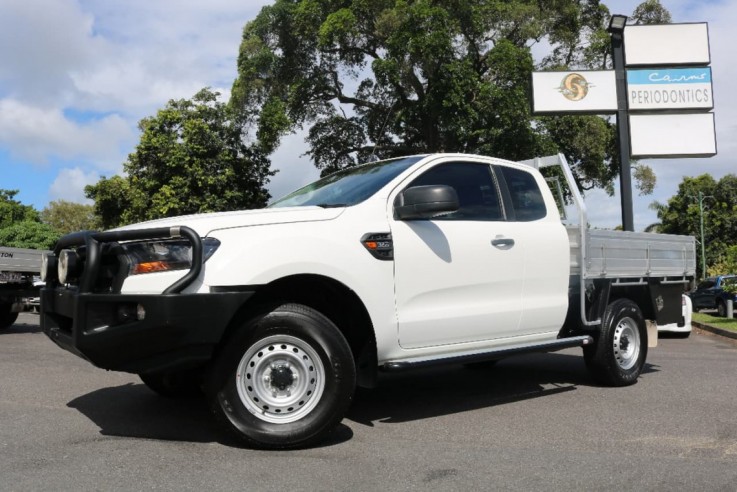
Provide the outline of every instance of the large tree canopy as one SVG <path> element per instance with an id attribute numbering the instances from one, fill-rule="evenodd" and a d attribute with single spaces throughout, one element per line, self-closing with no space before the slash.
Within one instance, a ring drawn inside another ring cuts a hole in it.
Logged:
<path id="1" fill-rule="evenodd" d="M 728 254 L 730 247 L 735 247 L 737 240 L 737 175 L 729 174 L 716 181 L 711 175 L 705 174 L 695 177 L 685 177 L 679 185 L 678 193 L 669 199 L 667 204 L 655 203 L 651 207 L 657 210 L 660 221 L 657 232 L 691 235 L 700 240 L 701 213 L 699 201 L 703 201 L 704 246 L 707 266 L 716 264 Z M 700 275 L 705 275 L 701 270 L 701 264 L 699 260 L 698 267 Z M 734 273 L 722 271 L 720 273 Z"/>
<path id="2" fill-rule="evenodd" d="M 132 222 L 177 215 L 247 208 L 256 208 L 265 206 L 270 196 L 264 187 L 272 174 L 268 160 L 258 145 L 249 145 L 244 138 L 247 121 L 240 112 L 234 112 L 226 104 L 217 101 L 218 93 L 204 88 L 191 99 L 172 100 L 154 116 L 143 119 L 138 125 L 142 132 L 141 140 L 124 165 L 125 177 L 104 178 L 95 185 L 87 186 L 85 190 L 87 197 L 95 200 L 95 212 L 105 228 Z"/>
<path id="3" fill-rule="evenodd" d="M 597 0 L 299 0 L 278 0 L 245 26 L 238 61 L 238 77 L 233 87 L 232 106 L 249 115 L 258 115 L 257 138 L 266 151 L 274 150 L 282 135 L 299 128 L 308 128 L 308 153 L 323 174 L 375 158 L 430 152 L 471 152 L 515 159 L 562 151 L 574 165 L 576 176 L 583 188 L 603 187 L 610 191 L 619 167 L 614 126 L 598 116 L 530 117 L 530 75 L 534 68 L 555 69 L 601 68 L 608 65 L 609 37 L 605 30 L 610 11 Z M 539 65 L 535 68 L 531 46 L 551 46 Z M 652 7 L 644 11 L 637 22 L 650 22 L 663 13 Z M 653 175 L 645 170 L 634 175 L 645 180 L 645 191 L 651 191 Z"/>

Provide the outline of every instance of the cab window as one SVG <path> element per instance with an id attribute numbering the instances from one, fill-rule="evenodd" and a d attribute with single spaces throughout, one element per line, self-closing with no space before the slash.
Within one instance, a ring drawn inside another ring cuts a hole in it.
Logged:
<path id="1" fill-rule="evenodd" d="M 439 216 L 432 220 L 459 220 L 492 221 L 504 220 L 499 198 L 499 192 L 490 166 L 485 164 L 465 162 L 455 162 L 438 165 L 427 171 L 410 183 L 409 187 L 429 185 L 446 185 L 454 188 L 458 196 L 460 208 L 455 212 Z"/>

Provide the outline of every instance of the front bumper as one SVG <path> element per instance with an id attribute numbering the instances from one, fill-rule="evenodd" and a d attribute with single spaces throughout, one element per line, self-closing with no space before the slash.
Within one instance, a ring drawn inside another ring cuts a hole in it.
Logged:
<path id="1" fill-rule="evenodd" d="M 41 289 L 41 326 L 45 334 L 60 347 L 88 360 L 99 368 L 136 373 L 186 369 L 209 361 L 215 348 L 238 309 L 252 296 L 254 292 L 230 292 L 187 294 L 105 294 L 79 293 L 75 290 L 62 287 Z M 145 314 L 140 320 L 140 308 Z"/>
<path id="2" fill-rule="evenodd" d="M 185 294 L 181 293 L 201 274 L 204 259 L 202 241 L 195 231 L 185 226 L 101 232 L 83 231 L 63 236 L 55 245 L 53 256 L 57 258 L 64 249 L 73 249 L 83 268 L 72 276 L 72 284 L 62 285 L 58 279 L 47 271 L 46 287 L 41 290 L 41 326 L 46 335 L 59 346 L 105 369 L 139 373 L 185 369 L 207 362 L 237 311 L 254 293 L 249 291 Z M 188 272 L 159 294 L 122 294 L 114 279 L 116 274 L 105 270 L 117 261 L 119 272 L 121 259 L 113 246 L 120 241 L 169 238 L 186 238 L 191 243 L 191 264 Z"/>

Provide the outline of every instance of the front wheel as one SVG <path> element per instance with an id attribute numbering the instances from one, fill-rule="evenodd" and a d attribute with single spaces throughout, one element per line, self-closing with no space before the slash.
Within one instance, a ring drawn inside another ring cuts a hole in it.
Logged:
<path id="1" fill-rule="evenodd" d="M 593 345 L 584 348 L 584 356 L 587 367 L 595 378 L 601 383 L 612 386 L 624 386 L 634 384 L 639 376 L 644 366 L 647 353 L 647 333 L 645 321 L 639 308 L 634 302 L 628 299 L 618 299 L 610 303 L 607 307 L 602 318 L 602 325 Z"/>
<path id="2" fill-rule="evenodd" d="M 273 449 L 305 447 L 324 439 L 342 419 L 351 401 L 355 386 L 355 367 L 350 347 L 339 329 L 327 318 L 311 308 L 296 304 L 284 304 L 245 323 L 228 341 L 212 369 L 207 389 L 213 412 L 236 436 L 250 446 Z"/>

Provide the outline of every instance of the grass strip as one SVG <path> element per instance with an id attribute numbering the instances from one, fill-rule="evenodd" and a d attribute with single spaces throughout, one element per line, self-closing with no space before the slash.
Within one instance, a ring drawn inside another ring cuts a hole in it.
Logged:
<path id="1" fill-rule="evenodd" d="M 737 319 L 733 318 L 725 318 L 714 315 L 703 313 L 693 313 L 691 318 L 695 321 L 713 326 L 724 329 L 737 332 Z"/>

